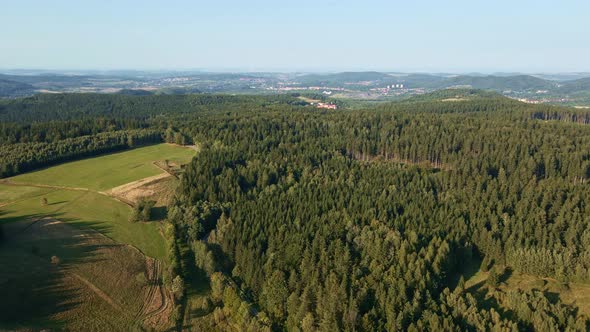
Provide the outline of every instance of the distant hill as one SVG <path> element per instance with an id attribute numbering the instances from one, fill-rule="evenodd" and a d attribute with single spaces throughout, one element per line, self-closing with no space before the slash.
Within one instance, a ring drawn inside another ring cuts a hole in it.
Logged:
<path id="1" fill-rule="evenodd" d="M 424 74 L 418 73 L 416 74 L 410 74 L 396 77 L 399 82 L 404 84 L 408 88 L 429 88 L 427 89 L 435 88 L 439 88 L 442 82 L 444 82 L 447 78 L 443 76 L 434 75 L 430 74 Z"/>
<path id="2" fill-rule="evenodd" d="M 514 90 L 518 91 L 529 90 L 550 90 L 556 88 L 557 84 L 551 81 L 528 75 L 506 76 L 493 76 L 488 76 L 479 77 L 469 76 L 459 76 L 450 78 L 442 82 L 440 88 L 446 88 L 456 86 L 468 86 L 475 89 L 495 90 L 497 91 Z"/>
<path id="3" fill-rule="evenodd" d="M 8 75 L 0 74 L 0 79 L 7 79 L 12 81 L 24 83 L 33 85 L 42 83 L 47 84 L 51 83 L 55 84 L 70 85 L 81 84 L 79 83 L 94 77 L 90 76 L 81 76 L 53 74 L 33 75 Z"/>
<path id="4" fill-rule="evenodd" d="M 499 93 L 495 92 L 476 89 L 442 89 L 444 90 L 439 90 L 429 93 L 414 96 L 401 102 L 413 102 L 436 101 L 462 101 L 478 99 L 483 98 L 497 98 L 510 99 L 505 97 Z"/>
<path id="5" fill-rule="evenodd" d="M 136 96 L 140 96 L 153 95 L 154 93 L 150 91 L 139 89 L 122 89 L 117 93 L 119 94 Z"/>
<path id="6" fill-rule="evenodd" d="M 562 82 L 563 85 L 559 88 L 559 92 L 566 93 L 573 93 L 585 91 L 590 91 L 590 77 L 575 80 Z"/>
<path id="7" fill-rule="evenodd" d="M 33 86 L 29 84 L 14 81 L 0 78 L 0 97 L 20 97 L 30 95 L 34 93 L 35 91 Z"/>
<path id="8" fill-rule="evenodd" d="M 310 85 L 338 85 L 346 83 L 357 83 L 367 81 L 382 81 L 389 82 L 396 81 L 395 77 L 391 75 L 383 73 L 371 71 L 365 72 L 346 72 L 331 74 L 309 74 L 301 76 L 296 79 L 299 83 Z"/>
<path id="9" fill-rule="evenodd" d="M 509 76 L 508 74 L 496 75 L 463 75 L 451 77 L 447 75 L 421 74 L 422 73 L 410 74 L 390 74 L 370 71 L 368 72 L 346 72 L 331 74 L 310 74 L 301 76 L 296 79 L 299 83 L 310 86 L 312 85 L 327 86 L 342 86 L 346 84 L 358 84 L 369 81 L 374 83 L 374 85 L 395 84 L 401 83 L 407 88 L 442 89 L 456 87 L 465 87 L 477 89 L 500 91 L 552 90 L 558 87 L 557 82 L 529 75 L 515 75 Z"/>

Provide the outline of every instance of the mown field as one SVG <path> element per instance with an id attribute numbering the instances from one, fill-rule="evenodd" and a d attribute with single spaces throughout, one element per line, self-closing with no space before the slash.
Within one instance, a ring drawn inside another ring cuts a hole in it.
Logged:
<path id="1" fill-rule="evenodd" d="M 98 192 L 147 177 L 163 173 L 161 169 L 152 164 L 157 161 L 166 159 L 177 164 L 187 163 L 195 153 L 193 149 L 166 144 L 160 144 L 68 163 L 25 174 L 8 179 L 9 183 L 0 183 L 0 222 L 8 222 L 47 216 L 81 227 L 89 227 L 102 233 L 115 241 L 135 246 L 148 256 L 159 259 L 164 258 L 164 242 L 160 232 L 160 223 L 132 223 L 128 221 L 131 209 L 128 205 Z M 80 190 L 61 189 L 61 187 L 80 188 Z M 36 185 L 60 187 L 56 188 L 35 187 Z M 42 199 L 47 199 L 47 204 L 43 204 Z"/>
<path id="2" fill-rule="evenodd" d="M 178 165 L 187 163 L 195 153 L 193 149 L 165 144 L 160 144 L 73 162 L 25 174 L 0 182 L 0 221 L 5 237 L 0 246 L 0 284 L 0 329 L 38 329 L 43 328 L 92 331 L 126 331 L 138 328 L 149 316 L 146 308 L 152 308 L 145 298 L 153 284 L 153 258 L 163 262 L 166 258 L 165 245 L 160 222 L 129 222 L 132 207 L 104 192 L 114 187 L 164 172 L 153 162 L 167 160 Z M 152 192 L 159 187 L 151 185 L 152 197 L 158 197 Z"/>
<path id="3" fill-rule="evenodd" d="M 9 180 L 16 183 L 35 184 L 83 188 L 99 191 L 107 190 L 117 186 L 154 175 L 160 174 L 162 170 L 152 164 L 156 161 L 166 159 L 177 164 L 185 164 L 194 156 L 195 151 L 189 148 L 166 144 L 159 144 L 135 149 L 67 163 L 13 177 Z"/>
<path id="4" fill-rule="evenodd" d="M 27 193 L 28 198 L 23 198 L 1 208 L 0 222 L 8 222 L 45 217 L 50 217 L 73 225 L 82 228 L 90 228 L 98 231 L 117 242 L 129 244 L 135 246 L 148 256 L 162 260 L 165 256 L 165 244 L 160 232 L 160 224 L 155 222 L 133 223 L 128 221 L 132 208 L 127 205 L 107 196 L 93 192 L 59 189 L 35 188 L 39 191 L 32 191 Z M 7 196 L 7 192 L 20 191 L 27 187 L 8 185 L 0 185 L 0 196 Z M 47 199 L 47 205 L 42 204 L 42 198 Z"/>
<path id="5" fill-rule="evenodd" d="M 0 329 L 45 328 L 84 331 L 127 331 L 140 323 L 136 316 L 143 304 L 143 292 L 149 286 L 145 277 L 146 271 L 145 257 L 138 251 L 126 245 L 118 244 L 96 232 L 87 229 L 83 230 L 51 219 L 45 219 L 35 222 L 24 220 L 5 225 L 5 235 L 8 240 L 4 242 L 0 251 L 0 288 L 2 292 L 2 301 L 0 301 Z"/>

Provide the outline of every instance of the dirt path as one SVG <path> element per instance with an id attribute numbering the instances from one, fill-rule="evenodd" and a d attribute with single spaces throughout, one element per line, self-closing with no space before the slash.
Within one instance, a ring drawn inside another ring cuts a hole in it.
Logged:
<path id="1" fill-rule="evenodd" d="M 146 257 L 146 265 L 148 277 L 147 278 L 147 283 L 149 287 L 141 306 L 136 315 L 136 320 L 140 320 L 145 316 L 147 309 L 148 305 L 152 302 L 153 297 L 157 287 L 156 282 L 157 284 L 157 277 L 158 273 L 157 268 L 158 262 L 154 259 Z"/>
<path id="2" fill-rule="evenodd" d="M 10 201 L 4 203 L 0 203 L 0 208 L 5 206 L 17 203 L 23 201 L 46 195 L 59 189 L 57 189 L 44 193 L 42 193 L 31 196 Z M 5 185 L 11 185 L 11 183 L 5 181 L 1 181 L 0 184 Z"/>
<path id="3" fill-rule="evenodd" d="M 149 287 L 147 291 L 142 305 L 136 315 L 135 320 L 144 326 L 149 326 L 153 328 L 164 327 L 169 326 L 169 319 L 172 307 L 172 300 L 168 293 L 161 283 L 162 265 L 160 261 L 146 257 L 146 265 L 148 268 L 148 281 Z"/>
<path id="4" fill-rule="evenodd" d="M 42 184 L 24 183 L 16 183 L 7 179 L 2 181 L 2 184 L 12 186 L 18 186 L 33 187 L 42 188 L 61 189 L 77 191 L 94 191 L 87 188 L 71 187 L 64 186 L 46 185 Z"/>
<path id="5" fill-rule="evenodd" d="M 86 192 L 91 192 L 110 197 L 115 199 L 131 207 L 135 207 L 134 206 L 133 202 L 128 201 L 123 198 L 113 195 L 109 194 L 108 192 L 92 190 L 87 188 L 72 187 L 64 186 L 46 185 L 42 184 L 22 183 L 15 183 L 5 179 L 2 183 L 3 185 L 14 186 L 36 187 L 39 188 L 48 188 L 58 190 L 66 190 Z M 13 202 L 8 202 L 0 205 L 0 207 L 15 203 L 19 201 L 11 201 Z M 165 172 L 163 175 L 169 176 Z M 39 197 L 46 194 L 40 194 Z M 30 197 L 22 200 L 30 199 Z M 162 176 L 160 173 L 158 176 Z"/>

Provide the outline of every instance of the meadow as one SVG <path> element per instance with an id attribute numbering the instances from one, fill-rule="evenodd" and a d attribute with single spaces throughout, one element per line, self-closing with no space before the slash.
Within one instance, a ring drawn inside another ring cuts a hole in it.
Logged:
<path id="1" fill-rule="evenodd" d="M 162 270 L 154 269 L 154 258 L 166 265 L 166 246 L 159 221 L 137 222 L 128 221 L 133 209 L 128 204 L 106 193 L 111 188 L 163 173 L 154 163 L 166 160 L 177 165 L 186 164 L 195 153 L 194 149 L 167 144 L 160 144 L 67 163 L 25 174 L 0 182 L 0 223 L 3 229 L 4 240 L 0 249 L 0 291 L 4 300 L 0 303 L 0 329 L 41 328 L 95 331 L 123 331 L 141 327 L 153 305 L 150 290 L 153 286 L 153 278 L 158 278 Z M 158 198 L 159 187 L 166 185 L 165 196 L 169 196 L 179 181 L 170 176 L 170 181 L 164 178 L 161 185 L 150 185 L 152 197 Z"/>
<path id="2" fill-rule="evenodd" d="M 165 258 L 165 247 L 164 240 L 160 234 L 160 223 L 156 222 L 134 223 L 127 221 L 132 209 L 127 205 L 105 195 L 89 191 L 58 189 L 36 188 L 41 190 L 31 197 L 7 205 L 1 208 L 0 222 L 12 222 L 27 219 L 33 219 L 45 217 L 50 217 L 70 224 L 80 228 L 87 227 L 100 232 L 116 242 L 129 244 L 139 249 L 146 255 L 154 258 L 161 259 Z M 0 185 L 0 193 L 23 188 L 19 186 L 5 185 Z M 47 204 L 42 203 L 42 198 L 47 199 Z"/>
<path id="3" fill-rule="evenodd" d="M 45 217 L 51 217 L 71 224 L 78 227 L 88 227 L 98 231 L 115 241 L 132 245 L 148 256 L 158 259 L 165 258 L 165 244 L 160 232 L 160 222 L 133 223 L 128 221 L 132 210 L 129 206 L 101 192 L 117 186 L 162 173 L 162 170 L 153 164 L 157 161 L 166 160 L 176 164 L 186 164 L 195 153 L 194 149 L 167 144 L 159 144 L 67 163 L 14 177 L 0 184 L 0 223 Z"/>
<path id="4" fill-rule="evenodd" d="M 0 250 L 0 283 L 3 301 L 0 301 L 0 329 L 8 329 L 49 328 L 57 330 L 100 331 L 122 331 L 129 330 L 140 323 L 137 313 L 141 310 L 144 298 L 143 293 L 149 286 L 146 281 L 147 269 L 145 257 L 138 251 L 126 245 L 120 245 L 98 233 L 88 229 L 83 230 L 52 219 L 45 219 L 35 222 L 23 220 L 5 225 L 5 231 L 7 239 Z"/>
<path id="5" fill-rule="evenodd" d="M 162 173 L 161 169 L 154 165 L 153 162 L 166 159 L 177 164 L 186 164 L 195 154 L 194 149 L 167 144 L 158 144 L 81 160 L 67 163 L 16 176 L 9 179 L 11 182 L 25 184 L 38 184 L 63 187 L 84 188 L 97 191 L 102 191 L 137 180 Z"/>

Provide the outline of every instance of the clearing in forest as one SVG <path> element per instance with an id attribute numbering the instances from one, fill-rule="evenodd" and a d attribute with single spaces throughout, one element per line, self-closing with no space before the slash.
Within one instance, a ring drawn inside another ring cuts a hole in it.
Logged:
<path id="1" fill-rule="evenodd" d="M 508 293 L 509 291 L 520 290 L 524 291 L 535 290 L 541 291 L 550 298 L 559 298 L 564 304 L 573 306 L 578 309 L 581 314 L 590 317 L 590 285 L 584 283 L 570 282 L 562 282 L 552 278 L 544 278 L 517 272 L 507 268 L 502 274 L 499 279 L 500 282 L 496 290 L 496 295 Z M 465 288 L 475 296 L 483 298 L 489 297 L 489 287 L 486 282 L 490 273 L 481 271 L 481 270 L 466 280 Z M 501 301 L 497 304 L 502 307 Z M 505 307 L 501 309 L 507 310 Z"/>
<path id="2" fill-rule="evenodd" d="M 155 161 L 167 160 L 175 164 L 187 164 L 195 154 L 195 149 L 168 144 L 158 144 L 76 161 L 75 161 L 20 175 L 10 178 L 9 182 L 24 184 L 34 184 L 78 188 L 85 188 L 97 191 L 103 191 L 151 176 L 161 174 L 163 170 L 154 165 Z"/>
<path id="3" fill-rule="evenodd" d="M 95 192 L 44 188 L 37 188 L 38 192 L 30 197 L 15 201 L 0 208 L 0 223 L 5 223 L 49 217 L 68 223 L 79 228 L 90 228 L 101 233 L 118 242 L 133 245 L 150 257 L 161 259 L 165 257 L 165 244 L 160 232 L 160 223 L 133 223 L 128 220 L 131 210 L 129 206 L 110 197 Z M 22 186 L 0 185 L 0 197 L 5 196 L 7 192 L 20 191 Z M 42 200 L 43 198 L 47 200 L 46 205 Z"/>
<path id="4" fill-rule="evenodd" d="M 195 149 L 166 144 L 159 144 L 63 164 L 0 181 L 0 223 L 3 228 L 4 237 L 0 250 L 0 290 L 3 300 L 0 304 L 0 329 L 41 328 L 94 331 L 127 331 L 143 327 L 164 329 L 168 327 L 173 306 L 170 293 L 161 285 L 162 272 L 166 267 L 166 247 L 159 222 L 129 222 L 132 206 L 142 196 L 155 200 L 165 215 L 165 207 L 178 183 L 175 173 L 195 155 Z"/>

